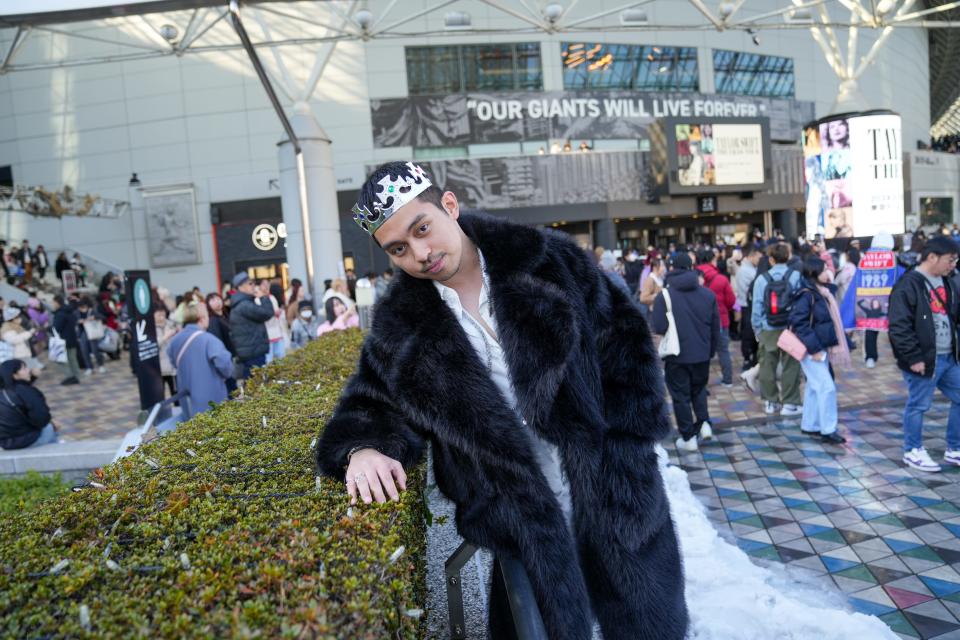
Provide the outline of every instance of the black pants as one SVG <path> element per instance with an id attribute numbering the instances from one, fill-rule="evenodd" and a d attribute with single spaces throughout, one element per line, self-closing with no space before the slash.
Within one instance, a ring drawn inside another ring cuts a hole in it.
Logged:
<path id="1" fill-rule="evenodd" d="M 709 381 L 710 369 L 710 361 L 693 364 L 682 364 L 666 360 L 665 365 L 665 373 L 666 385 L 672 400 L 674 412 L 679 432 L 684 439 L 688 440 L 698 434 L 702 423 L 709 420 L 707 385 Z"/>
<path id="2" fill-rule="evenodd" d="M 746 370 L 754 366 L 757 362 L 758 345 L 752 325 L 751 317 L 748 309 L 744 309 L 741 315 L 740 332 L 741 348 L 741 352 L 743 359 L 743 369 Z"/>
<path id="3" fill-rule="evenodd" d="M 877 341 L 879 332 L 872 330 L 865 330 L 865 336 L 864 340 L 865 344 L 865 358 L 868 359 L 878 360 Z"/>
<path id="4" fill-rule="evenodd" d="M 177 393 L 176 382 L 176 377 L 173 375 L 164 375 L 162 377 L 164 383 L 169 390 L 169 396 L 173 396 Z"/>

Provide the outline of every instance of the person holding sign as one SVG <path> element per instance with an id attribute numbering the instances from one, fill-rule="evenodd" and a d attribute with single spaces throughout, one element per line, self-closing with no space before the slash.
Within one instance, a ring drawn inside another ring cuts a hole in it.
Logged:
<path id="1" fill-rule="evenodd" d="M 905 274 L 894 288 L 890 299 L 889 334 L 894 354 L 908 388 L 908 397 L 903 417 L 904 439 L 904 463 L 911 468 L 931 472 L 941 471 L 941 466 L 932 459 L 922 444 L 923 415 L 930 408 L 935 388 L 939 389 L 951 402 L 946 432 L 947 449 L 944 454 L 944 463 L 960 466 L 960 349 L 958 342 L 956 320 L 960 305 L 960 295 L 955 284 L 946 276 L 957 267 L 958 245 L 947 236 L 934 236 L 924 245 L 917 268 Z"/>

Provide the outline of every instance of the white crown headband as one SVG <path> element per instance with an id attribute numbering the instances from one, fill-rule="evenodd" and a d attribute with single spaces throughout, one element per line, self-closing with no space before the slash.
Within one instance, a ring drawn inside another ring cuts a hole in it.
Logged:
<path id="1" fill-rule="evenodd" d="M 372 236 L 386 220 L 402 207 L 412 201 L 420 194 L 432 185 L 424 170 L 410 161 L 404 165 L 405 171 L 397 174 L 389 173 L 374 186 L 375 196 L 371 203 L 362 191 L 360 199 L 352 210 L 354 221 Z"/>

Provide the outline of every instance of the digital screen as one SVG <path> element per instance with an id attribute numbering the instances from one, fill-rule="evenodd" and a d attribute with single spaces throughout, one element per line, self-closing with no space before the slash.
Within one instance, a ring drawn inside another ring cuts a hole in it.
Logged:
<path id="1" fill-rule="evenodd" d="M 764 173 L 763 132 L 760 124 L 729 124 L 701 123 L 697 124 L 679 124 L 675 126 L 678 172 L 677 184 L 687 187 L 710 186 L 758 185 L 764 184 Z"/>
<path id="2" fill-rule="evenodd" d="M 806 184 L 806 226 L 808 237 L 820 233 L 826 238 L 863 236 L 871 236 L 881 232 L 898 234 L 904 231 L 901 125 L 900 115 L 884 113 L 845 116 L 821 121 L 805 126 L 803 134 L 804 171 Z"/>

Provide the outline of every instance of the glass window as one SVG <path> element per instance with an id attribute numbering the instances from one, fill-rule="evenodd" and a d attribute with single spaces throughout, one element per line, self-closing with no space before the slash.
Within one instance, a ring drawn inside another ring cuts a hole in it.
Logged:
<path id="1" fill-rule="evenodd" d="M 539 43 L 503 43 L 505 44 L 417 47 L 406 47 L 407 76 L 410 95 L 455 93 L 465 91 L 487 91 L 542 90 L 542 67 Z"/>
<path id="2" fill-rule="evenodd" d="M 696 48 L 574 42 L 561 43 L 564 89 L 631 89 L 645 91 L 697 91 L 699 87 L 699 77 Z"/>
<path id="3" fill-rule="evenodd" d="M 794 97 L 794 62 L 790 58 L 724 50 L 714 50 L 713 54 L 715 85 L 716 94 L 782 97 Z"/>

